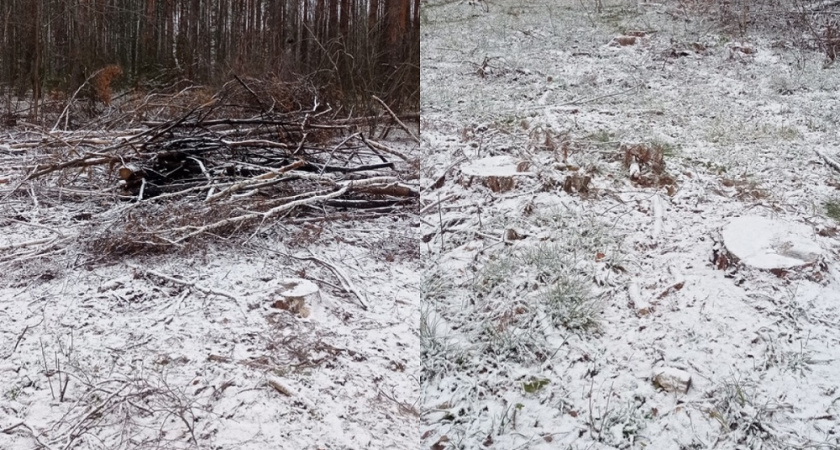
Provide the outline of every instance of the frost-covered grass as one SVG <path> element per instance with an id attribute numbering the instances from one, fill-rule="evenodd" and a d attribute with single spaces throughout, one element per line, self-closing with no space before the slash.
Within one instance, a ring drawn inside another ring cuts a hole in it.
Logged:
<path id="1" fill-rule="evenodd" d="M 578 278 L 572 277 L 564 277 L 547 287 L 542 293 L 540 298 L 548 319 L 553 325 L 572 330 L 586 331 L 598 328 L 600 308 L 598 300 L 593 297 L 589 283 Z"/>
<path id="2" fill-rule="evenodd" d="M 824 206 L 826 215 L 835 221 L 840 222 L 840 199 L 833 199 L 825 201 Z"/>
<path id="3" fill-rule="evenodd" d="M 708 392 L 707 395 L 712 404 L 708 411 L 709 416 L 719 423 L 722 436 L 746 446 L 748 448 L 787 449 L 792 444 L 785 435 L 777 430 L 779 424 L 784 423 L 786 412 L 792 409 L 792 405 L 787 404 L 774 399 L 762 398 L 762 394 L 755 384 L 750 382 L 745 382 L 734 376 L 721 382 L 718 387 Z"/>

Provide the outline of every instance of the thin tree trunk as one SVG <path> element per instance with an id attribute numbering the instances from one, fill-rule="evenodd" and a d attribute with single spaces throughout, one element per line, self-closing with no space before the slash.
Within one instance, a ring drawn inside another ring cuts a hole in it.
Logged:
<path id="1" fill-rule="evenodd" d="M 34 57 L 32 63 L 32 78 L 33 100 L 33 119 L 37 122 L 39 115 L 39 105 L 41 93 L 41 76 L 40 72 L 41 66 L 41 21 L 42 7 L 40 1 L 35 3 L 35 12 L 33 28 L 33 33 Z"/>

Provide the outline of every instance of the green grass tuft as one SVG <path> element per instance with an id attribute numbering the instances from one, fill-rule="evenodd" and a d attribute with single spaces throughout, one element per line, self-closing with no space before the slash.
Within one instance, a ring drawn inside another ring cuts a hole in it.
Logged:
<path id="1" fill-rule="evenodd" d="M 824 206 L 826 213 L 826 215 L 836 221 L 840 222 L 840 199 L 832 199 L 825 202 Z"/>
<path id="2" fill-rule="evenodd" d="M 557 281 L 542 294 L 542 301 L 549 319 L 555 326 L 561 326 L 572 331 L 591 331 L 599 328 L 599 317 L 601 310 L 600 304 L 592 294 L 589 284 L 582 280 L 572 277 L 564 277 Z"/>

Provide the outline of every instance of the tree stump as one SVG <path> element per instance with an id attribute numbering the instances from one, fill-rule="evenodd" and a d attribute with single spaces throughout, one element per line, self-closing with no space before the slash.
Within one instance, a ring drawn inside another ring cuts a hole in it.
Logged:
<path id="1" fill-rule="evenodd" d="M 279 281 L 279 284 L 270 297 L 271 305 L 274 308 L 286 310 L 303 318 L 310 316 L 310 310 L 306 302 L 311 304 L 312 300 L 319 296 L 319 289 L 317 285 L 311 281 L 305 279 L 295 278 L 287 278 Z"/>
<path id="2" fill-rule="evenodd" d="M 822 249 L 813 239 L 815 233 L 808 225 L 756 216 L 746 216 L 732 219 L 714 238 L 712 262 L 716 268 L 728 271 L 731 275 L 743 268 L 767 271 L 781 278 L 798 279 L 802 278 L 822 282 L 827 271 Z"/>
<path id="3" fill-rule="evenodd" d="M 479 159 L 469 162 L 461 167 L 461 172 L 463 176 L 468 177 L 466 181 L 462 180 L 462 184 L 468 186 L 472 184 L 474 178 L 479 178 L 481 182 L 495 193 L 500 193 L 512 190 L 516 185 L 516 177 L 527 176 L 533 176 L 532 172 L 527 171 L 528 167 L 527 162 L 521 161 L 517 162 L 513 157 L 503 155 Z"/>

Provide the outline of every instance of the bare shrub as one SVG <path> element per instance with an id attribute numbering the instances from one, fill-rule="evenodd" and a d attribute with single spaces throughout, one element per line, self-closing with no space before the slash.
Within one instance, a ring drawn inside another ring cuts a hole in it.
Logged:
<path id="1" fill-rule="evenodd" d="M 123 68 L 115 64 L 113 65 L 109 65 L 100 70 L 94 78 L 93 85 L 95 92 L 95 97 L 100 101 L 106 105 L 110 105 L 111 102 L 112 92 L 111 88 L 112 82 L 123 74 Z"/>

